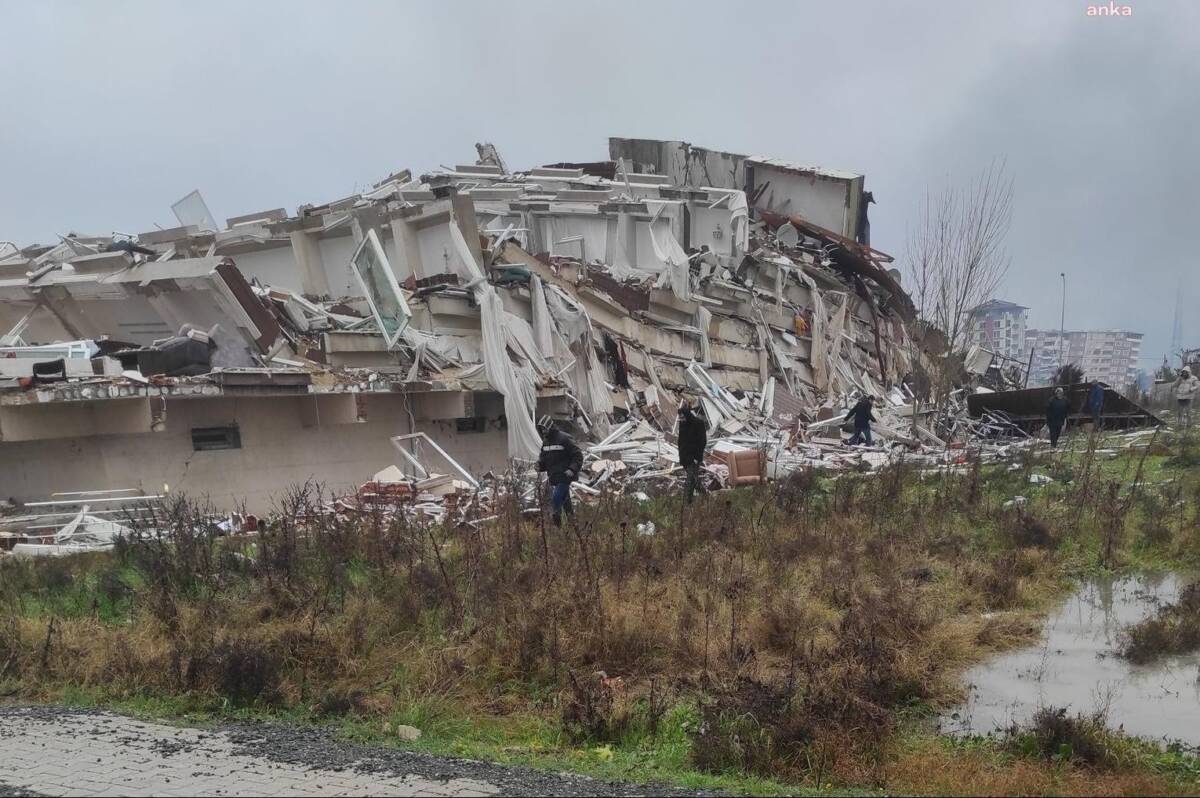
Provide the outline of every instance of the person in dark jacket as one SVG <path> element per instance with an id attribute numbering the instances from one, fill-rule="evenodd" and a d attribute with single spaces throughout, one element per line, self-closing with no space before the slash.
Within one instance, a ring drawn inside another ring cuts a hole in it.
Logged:
<path id="1" fill-rule="evenodd" d="M 1056 447 L 1061 433 L 1071 410 L 1069 402 L 1066 398 L 1064 390 L 1060 387 L 1056 389 L 1046 408 L 1046 421 L 1049 432 L 1051 446 Z"/>
<path id="2" fill-rule="evenodd" d="M 104 248 L 104 252 L 124 252 L 130 255 L 140 254 L 149 257 L 158 255 L 154 250 L 141 246 L 130 239 L 115 239 Z"/>
<path id="3" fill-rule="evenodd" d="M 865 396 L 846 414 L 845 421 L 853 420 L 853 434 L 847 443 L 852 446 L 865 442 L 868 446 L 873 445 L 870 424 L 879 420 L 874 417 L 872 412 L 874 400 L 872 396 Z"/>
<path id="4" fill-rule="evenodd" d="M 1093 431 L 1098 431 L 1102 429 L 1102 415 L 1104 403 L 1104 386 L 1098 380 L 1093 382 L 1088 394 L 1087 403 L 1088 409 L 1091 414 L 1093 422 Z"/>
<path id="5" fill-rule="evenodd" d="M 538 464 L 538 472 L 546 472 L 550 485 L 552 518 L 555 526 L 561 526 L 563 512 L 570 516 L 574 514 L 570 491 L 570 484 L 577 479 L 582 466 L 582 452 L 571 436 L 555 427 L 552 421 L 546 416 L 537 424 L 542 437 L 542 444 Z"/>
<path id="6" fill-rule="evenodd" d="M 700 480 L 699 473 L 707 445 L 707 428 L 708 424 L 701 406 L 699 414 L 684 400 L 679 406 L 678 440 L 679 462 L 686 472 L 685 503 L 690 504 L 697 489 L 703 494 L 707 493 L 707 489 Z"/>

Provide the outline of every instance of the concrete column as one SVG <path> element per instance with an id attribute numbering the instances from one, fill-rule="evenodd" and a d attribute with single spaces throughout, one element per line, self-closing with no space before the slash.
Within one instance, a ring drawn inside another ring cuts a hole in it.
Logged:
<path id="1" fill-rule="evenodd" d="M 44 290 L 42 294 L 38 299 L 39 304 L 52 314 L 67 333 L 73 338 L 80 339 L 93 337 L 95 328 L 74 298 L 69 295 L 64 287 L 55 286 Z"/>
<path id="2" fill-rule="evenodd" d="M 457 224 L 468 246 L 475 258 L 477 267 L 483 269 L 483 262 L 480 235 L 473 201 L 466 195 L 455 194 L 451 199 L 452 211 L 452 222 Z"/>
<path id="3" fill-rule="evenodd" d="M 317 233 L 297 229 L 289 234 L 295 260 L 301 271 L 302 293 L 314 296 L 330 296 L 331 293 L 320 249 Z"/>
<path id="4" fill-rule="evenodd" d="M 403 218 L 391 219 L 392 241 L 390 256 L 392 268 L 398 283 L 402 284 L 409 276 L 418 277 L 422 276 L 422 271 L 420 267 L 420 250 L 416 230 Z"/>

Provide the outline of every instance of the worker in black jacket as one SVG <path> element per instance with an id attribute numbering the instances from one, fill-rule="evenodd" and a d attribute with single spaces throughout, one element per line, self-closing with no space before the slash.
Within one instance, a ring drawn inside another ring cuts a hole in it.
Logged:
<path id="1" fill-rule="evenodd" d="M 130 255 L 140 254 L 149 257 L 156 256 L 158 253 L 151 249 L 141 246 L 130 239 L 115 239 L 104 248 L 104 252 L 124 252 Z"/>
<path id="2" fill-rule="evenodd" d="M 1070 404 L 1065 395 L 1064 389 L 1060 387 L 1055 389 L 1054 393 L 1048 403 L 1046 410 L 1046 421 L 1052 448 L 1056 447 L 1061 433 L 1071 411 Z"/>
<path id="3" fill-rule="evenodd" d="M 853 420 L 853 434 L 847 443 L 852 446 L 864 442 L 869 446 L 873 444 L 870 424 L 879 421 L 872 414 L 874 397 L 868 395 L 861 399 L 846 415 L 845 421 Z"/>
<path id="4" fill-rule="evenodd" d="M 549 417 L 543 417 L 537 424 L 542 437 L 542 445 L 539 457 L 538 472 L 546 472 L 551 488 L 551 506 L 553 523 L 557 526 L 561 525 L 563 511 L 569 516 L 573 516 L 573 508 L 570 491 L 570 483 L 577 479 L 582 466 L 582 452 L 571 436 L 556 428 Z"/>
<path id="5" fill-rule="evenodd" d="M 704 458 L 707 442 L 707 421 L 701 407 L 699 413 L 692 409 L 685 399 L 679 406 L 678 441 L 679 463 L 686 471 L 685 502 L 690 504 L 697 489 L 703 494 L 708 492 L 699 477 L 699 470 Z"/>

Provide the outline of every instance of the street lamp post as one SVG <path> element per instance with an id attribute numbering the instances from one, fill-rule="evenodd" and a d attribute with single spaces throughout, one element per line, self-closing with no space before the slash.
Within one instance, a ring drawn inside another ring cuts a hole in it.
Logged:
<path id="1" fill-rule="evenodd" d="M 1066 287 L 1066 279 L 1065 272 L 1059 272 L 1062 279 L 1062 305 L 1060 321 L 1060 333 L 1059 346 L 1060 356 L 1059 373 L 1061 377 L 1063 367 L 1065 364 L 1065 309 Z"/>

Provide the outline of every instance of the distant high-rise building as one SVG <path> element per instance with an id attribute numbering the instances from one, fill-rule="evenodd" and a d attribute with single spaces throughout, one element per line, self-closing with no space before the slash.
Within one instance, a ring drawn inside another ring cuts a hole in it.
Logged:
<path id="1" fill-rule="evenodd" d="M 968 340 L 990 351 L 1018 361 L 1023 361 L 1026 353 L 1026 328 L 1028 308 L 1014 303 L 1000 300 L 991 300 L 970 310 L 968 326 Z"/>
<path id="2" fill-rule="evenodd" d="M 1031 329 L 1026 332 L 1026 352 L 1032 351 L 1029 385 L 1050 384 L 1061 364 L 1074 364 L 1081 369 L 1088 380 L 1097 379 L 1121 391 L 1138 379 L 1140 347 L 1143 334 L 1122 330 L 1066 331 L 1065 337 L 1057 330 L 1041 330 Z"/>

